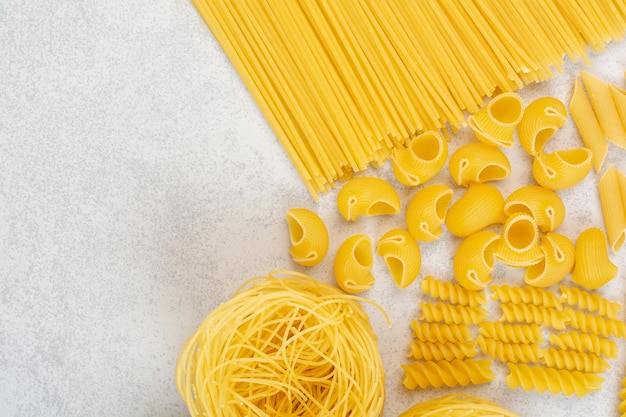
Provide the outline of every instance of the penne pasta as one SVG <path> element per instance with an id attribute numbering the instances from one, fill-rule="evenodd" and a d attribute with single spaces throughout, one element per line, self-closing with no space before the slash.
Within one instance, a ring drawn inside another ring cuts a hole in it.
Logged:
<path id="1" fill-rule="evenodd" d="M 609 85 L 609 89 L 613 102 L 618 115 L 623 126 L 626 126 L 626 90 L 619 88 L 613 84 Z"/>
<path id="2" fill-rule="evenodd" d="M 609 245 L 613 253 L 617 254 L 623 246 L 626 239 L 626 178 L 612 163 L 607 169 L 600 179 L 598 187 L 605 226 L 607 232 Z"/>
<path id="3" fill-rule="evenodd" d="M 614 278 L 617 274 L 618 268 L 610 259 L 608 255 L 606 234 L 600 228 L 590 227 L 581 232 L 576 243 L 575 252 L 576 261 L 571 276 L 572 281 L 588 289 L 598 289 Z"/>
<path id="4" fill-rule="evenodd" d="M 460 237 L 466 237 L 473 233 L 481 230 L 490 225 L 503 223 L 505 219 L 503 208 L 504 206 L 504 200 L 498 188 L 488 184 L 474 182 L 469 184 L 466 193 L 449 207 L 445 220 L 447 229 L 454 235 Z"/>
<path id="5" fill-rule="evenodd" d="M 434 184 L 423 188 L 408 202 L 406 213 L 406 221 L 407 229 L 415 239 L 426 242 L 438 240 L 443 232 L 441 227 L 444 223 L 450 202 L 453 196 L 453 191 L 449 186 Z"/>
<path id="6" fill-rule="evenodd" d="M 340 246 L 336 253 L 334 261 L 334 271 L 335 279 L 339 287 L 348 293 L 355 294 L 368 290 L 373 286 L 375 279 L 371 273 L 372 268 L 374 263 L 372 241 L 367 235 L 361 234 L 357 234 L 347 238 Z"/>
<path id="7" fill-rule="evenodd" d="M 511 169 L 510 162 L 506 156 L 500 149 L 483 143 L 478 142 L 464 145 L 459 148 L 450 156 L 449 167 L 450 174 L 457 185 L 467 186 L 472 182 L 485 182 L 498 180 L 506 178 L 510 175 Z"/>
<path id="8" fill-rule="evenodd" d="M 506 219 L 504 225 L 501 239 L 494 255 L 495 259 L 510 267 L 527 267 L 539 263 L 544 256 L 539 245 L 539 231 L 536 223 L 533 217 L 523 212 L 519 212 L 513 214 Z"/>
<path id="9" fill-rule="evenodd" d="M 314 266 L 323 260 L 327 252 L 329 244 L 329 237 L 327 228 L 322 219 L 315 213 L 305 208 L 292 208 L 287 211 L 286 215 L 291 245 L 289 252 L 295 263 L 305 266 Z"/>
<path id="10" fill-rule="evenodd" d="M 581 77 L 589 98 L 595 115 L 605 138 L 621 148 L 626 148 L 626 131 L 623 126 L 609 88 L 608 83 L 582 70 Z"/>
<path id="11" fill-rule="evenodd" d="M 534 185 L 520 187 L 511 193 L 504 202 L 504 215 L 509 216 L 517 212 L 523 212 L 531 215 L 534 219 L 541 232 L 551 232 L 557 229 L 562 223 L 565 217 L 566 211 L 564 203 L 557 193 L 545 187 Z"/>
<path id="12" fill-rule="evenodd" d="M 567 119 L 567 110 L 564 104 L 558 98 L 547 96 L 549 97 L 542 97 L 531 102 L 524 110 L 523 116 L 518 126 L 518 135 L 521 146 L 525 151 L 531 155 L 535 155 L 542 151 L 547 142 L 551 139 L 558 129 L 563 127 Z"/>
<path id="13" fill-rule="evenodd" d="M 421 253 L 419 245 L 413 236 L 407 231 L 403 229 L 393 229 L 384 234 L 377 242 L 377 246 L 376 253 L 383 258 L 394 281 L 397 287 L 401 289 L 405 288 L 411 284 L 417 277 L 421 268 Z"/>
<path id="14" fill-rule="evenodd" d="M 538 184 L 553 190 L 561 190 L 570 188 L 579 183 L 587 176 L 592 167 L 592 151 L 587 148 L 584 147 L 565 150 L 558 150 L 551 153 L 539 153 L 535 155 L 532 167 L 533 175 Z"/>
<path id="15" fill-rule="evenodd" d="M 422 184 L 434 177 L 443 167 L 447 161 L 448 153 L 448 144 L 439 132 L 427 131 L 411 139 L 406 147 L 396 146 L 392 152 L 392 168 L 396 178 L 401 183 L 408 186 L 414 186 Z"/>
<path id="16" fill-rule="evenodd" d="M 337 206 L 339 211 L 347 221 L 356 221 L 361 216 L 370 216 L 396 214 L 400 209 L 400 199 L 398 194 L 391 184 L 382 179 L 368 176 L 360 176 L 347 181 L 339 191 L 337 195 Z"/>
<path id="17" fill-rule="evenodd" d="M 521 97 L 515 93 L 509 92 L 504 92 L 492 98 L 485 107 L 468 117 L 468 124 L 473 130 L 477 138 L 482 142 L 490 146 L 511 147 L 513 144 L 513 136 L 516 128 L 522 118 L 524 111 L 523 103 Z"/>
<path id="18" fill-rule="evenodd" d="M 479 231 L 467 237 L 461 242 L 453 258 L 453 268 L 455 277 L 461 286 L 469 290 L 483 290 L 491 281 L 491 276 L 494 266 L 496 248 L 499 244 L 501 238 L 499 234 L 491 231 Z"/>
<path id="19" fill-rule="evenodd" d="M 608 144 L 593 109 L 592 105 L 585 93 L 581 82 L 578 78 L 575 82 L 569 105 L 570 113 L 574 121 L 585 147 L 591 150 L 593 165 L 596 172 L 600 172 L 608 150 Z"/>
<path id="20" fill-rule="evenodd" d="M 569 274 L 574 266 L 575 260 L 575 246 L 568 237 L 560 234 L 548 232 L 540 237 L 540 246 L 543 256 L 538 263 L 528 266 L 525 271 L 524 278 L 524 282 L 529 285 L 535 287 L 548 287 L 559 282 Z"/>

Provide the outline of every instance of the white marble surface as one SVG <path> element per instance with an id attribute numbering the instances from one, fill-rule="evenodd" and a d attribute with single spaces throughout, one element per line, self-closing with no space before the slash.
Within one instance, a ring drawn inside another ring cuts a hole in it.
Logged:
<path id="1" fill-rule="evenodd" d="M 364 232 L 376 238 L 391 227 L 404 225 L 402 216 L 344 222 L 336 211 L 333 192 L 314 204 L 263 117 L 211 33 L 188 0 L 71 2 L 3 0 L 0 4 L 0 378 L 0 416 L 187 416 L 187 410 L 174 387 L 174 363 L 179 348 L 204 317 L 246 279 L 276 269 L 295 269 L 332 283 L 332 256 L 312 269 L 297 268 L 289 258 L 285 210 L 298 205 L 316 210 L 331 228 L 331 254 L 348 234 Z M 393 323 L 388 328 L 380 312 L 369 308 L 388 374 L 386 417 L 393 417 L 413 403 L 450 392 L 464 391 L 489 397 L 525 417 L 548 414 L 553 417 L 616 416 L 621 377 L 626 376 L 625 341 L 601 391 L 582 399 L 508 389 L 504 381 L 505 369 L 496 364 L 497 379 L 491 384 L 461 389 L 404 391 L 399 365 L 406 362 L 410 320 L 417 316 L 417 302 L 423 298 L 416 284 L 401 292 L 394 287 L 380 258 L 374 268 L 379 281 L 366 295 L 387 310 Z M 524 100 L 548 94 L 568 100 L 574 78 L 582 68 L 625 88 L 626 43 L 618 43 L 592 58 L 591 68 L 579 62 L 566 64 L 566 73 L 552 81 L 523 89 Z M 561 192 L 569 213 L 560 231 L 574 239 L 585 226 L 603 226 L 596 187 L 598 175 L 592 172 L 577 188 Z M 450 256 L 457 242 L 448 237 L 435 244 L 423 245 L 423 275 L 451 278 Z M 529 180 L 528 159 L 517 148 L 507 151 L 514 163 L 513 177 L 499 184 L 504 194 Z M 620 267 L 619 277 L 600 291 L 613 300 L 625 303 L 625 252 L 612 258 Z M 581 146 L 570 121 L 549 146 Z M 609 160 L 626 172 L 626 151 L 610 146 Z M 518 272 L 498 268 L 495 280 L 520 284 Z M 394 181 L 388 165 L 370 173 Z M 398 186 L 404 205 L 416 191 Z M 450 143 L 453 149 L 468 140 L 467 131 Z M 445 170 L 435 180 L 450 184 Z"/>

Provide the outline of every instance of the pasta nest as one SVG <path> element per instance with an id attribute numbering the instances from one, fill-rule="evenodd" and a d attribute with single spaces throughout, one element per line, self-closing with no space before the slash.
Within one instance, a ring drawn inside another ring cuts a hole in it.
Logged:
<path id="1" fill-rule="evenodd" d="M 221 304 L 204 319 L 197 330 L 182 346 L 176 365 L 176 382 L 178 391 L 186 403 L 192 416 L 372 416 L 381 416 L 385 400 L 384 371 L 376 337 L 368 317 L 360 302 L 365 300 L 342 292 L 337 288 L 302 274 L 276 271 L 268 276 L 249 280 L 227 301 Z"/>

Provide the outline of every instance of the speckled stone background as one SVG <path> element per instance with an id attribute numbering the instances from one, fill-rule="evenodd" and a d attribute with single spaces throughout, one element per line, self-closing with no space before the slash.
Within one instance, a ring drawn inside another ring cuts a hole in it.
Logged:
<path id="1" fill-rule="evenodd" d="M 248 278 L 277 269 L 295 269 L 332 283 L 332 255 L 315 268 L 304 269 L 290 262 L 284 211 L 301 205 L 317 211 L 332 229 L 330 255 L 348 235 L 359 232 L 377 238 L 388 229 L 403 226 L 403 216 L 363 219 L 348 225 L 336 211 L 333 191 L 315 204 L 230 63 L 189 0 L 69 2 L 1 0 L 0 9 L 0 416 L 181 416 L 189 415 L 174 386 L 174 366 L 178 349 L 203 318 Z M 624 341 L 617 341 L 622 353 L 612 362 L 601 391 L 581 399 L 509 389 L 504 382 L 505 366 L 493 365 L 498 378 L 491 384 L 467 388 L 407 391 L 402 386 L 400 364 L 408 361 L 409 322 L 418 315 L 418 301 L 425 299 L 416 283 L 402 292 L 394 287 L 382 261 L 377 258 L 374 271 L 379 281 L 365 296 L 379 303 L 390 315 L 392 326 L 388 327 L 381 312 L 366 306 L 379 337 L 387 375 L 386 417 L 393 417 L 414 403 L 447 393 L 462 391 L 489 397 L 525 417 L 548 415 L 553 417 L 616 416 L 620 381 L 626 375 Z M 600 54 L 591 54 L 591 66 L 567 61 L 564 74 L 549 82 L 527 87 L 521 92 L 526 102 L 547 93 L 567 101 L 579 70 L 583 69 L 625 88 L 626 43 L 616 43 Z M 598 173 L 593 172 L 578 186 L 560 193 L 569 212 L 560 232 L 574 239 L 587 226 L 603 227 L 597 190 Z M 452 277 L 450 259 L 457 241 L 447 236 L 439 242 L 422 246 L 423 264 L 421 276 Z M 517 146 L 506 151 L 513 163 L 513 176 L 498 184 L 504 194 L 531 181 L 529 159 Z M 619 276 L 599 292 L 615 301 L 626 303 L 625 254 L 611 257 L 620 268 Z M 555 149 L 582 145 L 570 119 L 549 145 Z M 397 184 L 388 165 L 370 173 L 387 179 L 398 187 L 404 205 L 416 191 Z M 520 284 L 520 271 L 496 268 L 494 282 Z M 626 172 L 626 152 L 611 145 L 608 160 Z M 451 151 L 472 138 L 464 129 L 450 144 Z M 452 184 L 445 170 L 433 181 Z"/>

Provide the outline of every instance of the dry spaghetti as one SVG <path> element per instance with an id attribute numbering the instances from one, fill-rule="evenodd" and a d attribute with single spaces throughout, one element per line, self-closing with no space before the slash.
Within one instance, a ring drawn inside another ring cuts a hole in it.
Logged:
<path id="1" fill-rule="evenodd" d="M 343 415 L 376 417 L 381 415 L 385 399 L 384 372 L 377 342 L 368 317 L 357 298 L 305 275 L 289 272 L 288 277 L 277 274 L 251 280 L 236 292 L 232 298 L 218 307 L 206 317 L 197 330 L 186 342 L 179 353 L 176 368 L 176 382 L 178 390 L 187 405 L 192 416 L 336 416 Z"/>

